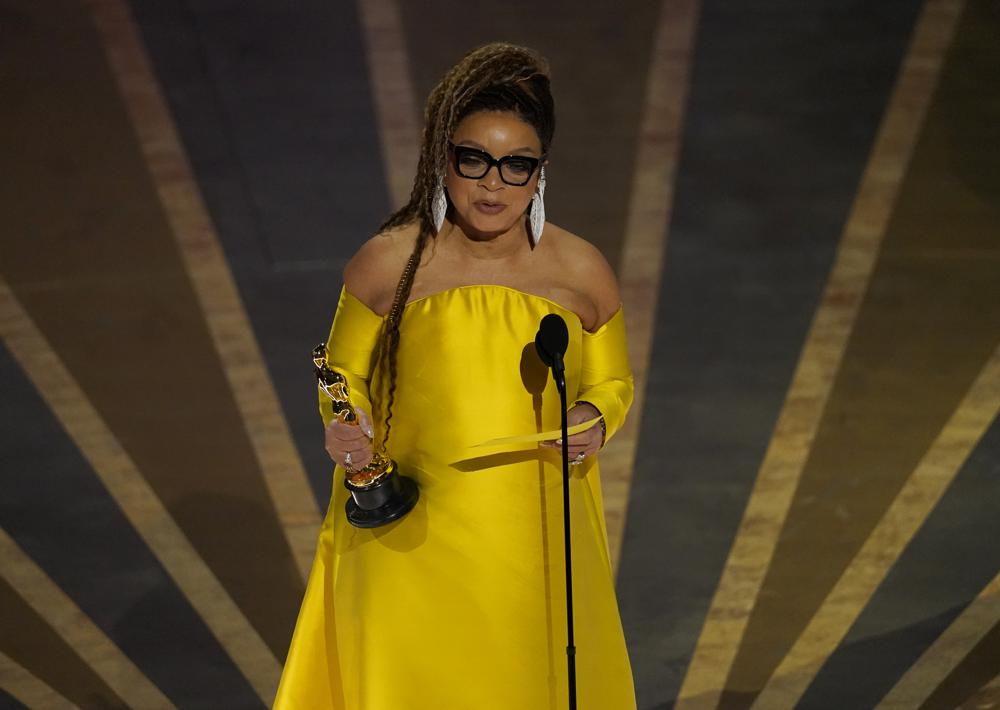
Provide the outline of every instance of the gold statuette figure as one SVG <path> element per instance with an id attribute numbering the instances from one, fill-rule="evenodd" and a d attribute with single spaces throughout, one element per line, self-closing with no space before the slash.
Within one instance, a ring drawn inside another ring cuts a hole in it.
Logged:
<path id="1" fill-rule="evenodd" d="M 402 517 L 412 509 L 419 497 L 418 488 L 412 479 L 398 474 L 396 462 L 375 451 L 371 462 L 361 469 L 346 468 L 344 485 L 352 493 L 346 504 L 347 518 L 352 525 L 363 528 L 379 527 Z M 335 419 L 350 425 L 359 426 L 358 416 L 349 400 L 349 390 L 346 377 L 329 367 L 325 344 L 315 346 L 312 354 L 319 390 L 330 398 Z"/>

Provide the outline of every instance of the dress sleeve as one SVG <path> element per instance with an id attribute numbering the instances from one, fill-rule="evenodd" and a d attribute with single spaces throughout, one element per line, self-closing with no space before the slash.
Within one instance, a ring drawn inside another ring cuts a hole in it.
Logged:
<path id="1" fill-rule="evenodd" d="M 347 377 L 351 403 L 356 408 L 360 408 L 372 415 L 369 384 L 373 365 L 372 361 L 384 319 L 346 290 L 342 289 L 326 346 L 328 362 L 331 368 Z M 322 391 L 318 391 L 319 399 L 319 410 L 325 427 L 332 420 L 333 416 L 330 400 Z"/>
<path id="2" fill-rule="evenodd" d="M 607 441 L 618 431 L 633 400 L 634 388 L 633 376 L 629 365 L 623 312 L 620 306 L 615 314 L 595 332 L 582 331 L 582 354 L 581 381 L 579 393 L 573 404 L 588 402 L 598 409 L 604 417 Z"/>

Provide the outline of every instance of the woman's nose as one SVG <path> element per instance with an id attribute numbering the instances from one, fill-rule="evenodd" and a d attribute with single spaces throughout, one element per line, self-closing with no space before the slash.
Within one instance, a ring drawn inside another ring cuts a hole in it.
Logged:
<path id="1" fill-rule="evenodd" d="M 500 165 L 491 165 L 484 176 L 480 179 L 480 183 L 490 189 L 496 189 L 497 186 L 502 186 L 503 182 L 500 173 Z"/>

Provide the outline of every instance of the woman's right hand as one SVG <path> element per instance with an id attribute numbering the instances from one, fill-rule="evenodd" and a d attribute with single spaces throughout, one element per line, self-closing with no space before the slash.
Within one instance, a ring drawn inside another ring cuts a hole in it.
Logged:
<path id="1" fill-rule="evenodd" d="M 358 417 L 358 424 L 349 424 L 333 419 L 325 429 L 325 448 L 332 460 L 339 465 L 354 470 L 362 469 L 372 460 L 373 454 L 372 438 L 373 430 L 370 417 L 367 412 L 359 408 L 355 410 Z M 351 456 L 350 466 L 346 466 L 346 456 L 349 452 Z"/>

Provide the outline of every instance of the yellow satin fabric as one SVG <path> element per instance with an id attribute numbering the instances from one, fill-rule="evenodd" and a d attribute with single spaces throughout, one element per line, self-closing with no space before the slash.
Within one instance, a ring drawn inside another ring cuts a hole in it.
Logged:
<path id="1" fill-rule="evenodd" d="M 549 299 L 503 286 L 476 285 L 453 288 L 407 303 L 402 316 L 397 383 L 388 452 L 420 487 L 420 501 L 405 518 L 377 530 L 354 529 L 345 521 L 343 469 L 335 467 L 334 490 L 274 706 L 279 709 L 398 710 L 561 710 L 566 707 L 566 627 L 561 464 L 556 450 L 494 451 L 470 448 L 477 443 L 511 434 L 543 431 L 559 427 L 559 397 L 550 375 L 535 354 L 533 340 L 541 317 L 554 311 L 565 318 L 571 336 L 565 359 L 569 401 L 590 401 L 604 413 L 610 437 L 620 426 L 632 397 L 621 309 L 595 333 L 586 332 L 575 314 Z M 635 703 L 631 671 L 614 593 L 596 457 L 573 469 L 570 483 L 578 701 L 579 710 L 633 710 Z M 332 365 L 347 373 L 355 405 L 368 405 L 368 375 L 382 319 L 344 289 L 327 345 Z"/>

